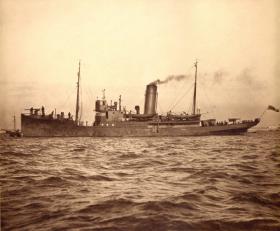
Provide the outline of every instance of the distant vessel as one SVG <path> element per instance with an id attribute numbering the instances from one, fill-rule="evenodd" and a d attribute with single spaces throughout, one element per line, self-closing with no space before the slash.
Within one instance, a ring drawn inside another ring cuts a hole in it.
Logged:
<path id="1" fill-rule="evenodd" d="M 3 135 L 6 135 L 10 137 L 22 137 L 22 132 L 18 129 L 16 129 L 16 118 L 14 114 L 13 119 L 14 126 L 13 130 L 7 129 L 2 129 L 0 130 L 6 132 L 1 134 Z"/>
<path id="2" fill-rule="evenodd" d="M 66 118 L 63 112 L 57 114 L 53 112 L 46 116 L 44 107 L 40 108 L 30 108 L 28 113 L 21 113 L 21 130 L 24 137 L 135 137 L 148 136 L 152 137 L 171 136 L 192 136 L 236 134 L 245 133 L 250 128 L 256 125 L 260 122 L 259 118 L 252 120 L 242 121 L 236 118 L 232 118 L 227 121 L 221 122 L 216 122 L 216 119 L 205 120 L 201 120 L 200 110 L 196 109 L 197 75 L 197 61 L 194 65 L 195 69 L 195 76 L 193 97 L 192 114 L 183 113 L 179 115 L 169 112 L 165 115 L 159 115 L 157 112 L 157 100 L 158 96 L 157 89 L 158 81 L 152 82 L 146 86 L 146 90 L 144 108 L 144 113 L 140 114 L 140 106 L 136 104 L 134 113 L 126 111 L 125 107 L 122 108 L 120 95 L 118 102 L 114 102 L 114 104 L 108 105 L 105 96 L 105 92 L 103 92 L 103 98 L 95 101 L 95 121 L 90 125 L 81 123 L 79 115 L 80 109 L 80 61 L 79 63 L 76 103 L 75 120 L 69 112 Z"/>

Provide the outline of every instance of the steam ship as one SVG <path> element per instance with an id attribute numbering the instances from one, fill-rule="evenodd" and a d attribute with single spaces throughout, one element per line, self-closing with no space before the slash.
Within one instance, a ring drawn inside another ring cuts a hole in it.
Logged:
<path id="1" fill-rule="evenodd" d="M 252 120 L 243 120 L 232 118 L 227 121 L 222 122 L 218 122 L 214 119 L 206 120 L 201 120 L 201 114 L 199 109 L 198 111 L 196 105 L 197 81 L 197 61 L 194 65 L 195 69 L 192 113 L 188 114 L 184 113 L 179 115 L 169 112 L 165 115 L 161 115 L 157 113 L 157 106 L 158 92 L 157 94 L 158 80 L 147 85 L 145 95 L 144 111 L 141 115 L 139 105 L 135 105 L 135 112 L 127 112 L 124 106 L 122 109 L 121 95 L 118 101 L 110 105 L 108 104 L 104 92 L 102 99 L 97 99 L 95 103 L 95 121 L 90 125 L 82 123 L 79 118 L 80 108 L 80 62 L 79 62 L 76 103 L 75 118 L 73 118 L 69 112 L 67 117 L 63 112 L 60 114 L 53 113 L 46 115 L 44 107 L 40 108 L 30 108 L 28 113 L 21 113 L 21 130 L 24 137 L 148 137 L 179 136 L 192 136 L 215 135 L 240 134 L 247 132 L 248 129 L 256 125 L 260 122 L 259 118 Z"/>

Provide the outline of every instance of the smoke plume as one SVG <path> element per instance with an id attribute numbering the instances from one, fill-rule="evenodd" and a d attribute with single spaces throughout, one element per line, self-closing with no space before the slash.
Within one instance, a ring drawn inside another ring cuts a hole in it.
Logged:
<path id="1" fill-rule="evenodd" d="M 258 90 L 263 88 L 265 87 L 263 83 L 259 81 L 257 77 L 253 72 L 253 70 L 249 68 L 244 68 L 238 76 L 236 76 L 236 81 L 237 81 L 241 84 L 246 85 L 244 86 L 249 86 L 250 88 Z"/>
<path id="2" fill-rule="evenodd" d="M 220 84 L 224 81 L 224 77 L 228 75 L 228 73 L 223 70 L 219 70 L 215 72 L 214 71 L 213 80 L 213 84 Z"/>
<path id="3" fill-rule="evenodd" d="M 164 80 L 161 80 L 159 79 L 149 84 L 165 84 L 171 81 L 181 81 L 190 77 L 190 75 L 171 75 L 167 76 Z"/>

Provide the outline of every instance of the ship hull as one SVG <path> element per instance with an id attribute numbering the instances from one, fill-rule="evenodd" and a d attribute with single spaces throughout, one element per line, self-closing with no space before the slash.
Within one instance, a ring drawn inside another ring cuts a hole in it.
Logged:
<path id="1" fill-rule="evenodd" d="M 72 121 L 65 120 L 43 119 L 33 118 L 29 116 L 21 115 L 22 131 L 24 137 L 145 137 L 190 136 L 220 135 L 241 134 L 247 132 L 248 129 L 256 125 L 260 121 L 251 121 L 244 123 L 225 125 L 219 125 L 203 127 L 202 126 L 189 124 L 176 125 L 172 124 L 168 125 L 153 124 L 146 122 L 139 122 L 135 123 L 125 122 L 121 122 L 114 124 L 106 124 L 103 126 L 78 126 Z"/>

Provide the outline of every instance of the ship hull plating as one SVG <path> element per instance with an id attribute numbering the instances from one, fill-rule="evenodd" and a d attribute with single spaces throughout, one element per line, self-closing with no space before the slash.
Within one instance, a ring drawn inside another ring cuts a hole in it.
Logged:
<path id="1" fill-rule="evenodd" d="M 35 118 L 21 114 L 22 129 L 23 137 L 152 137 L 175 136 L 193 136 L 216 135 L 224 135 L 239 134 L 247 132 L 248 129 L 256 125 L 260 121 L 252 121 L 244 123 L 225 125 L 208 126 L 204 127 L 194 124 L 189 123 L 175 124 L 163 124 L 144 122 L 139 122 L 135 123 L 131 122 L 121 122 L 114 124 L 105 124 L 102 126 L 79 126 L 70 120 L 58 120 L 43 118 Z"/>

